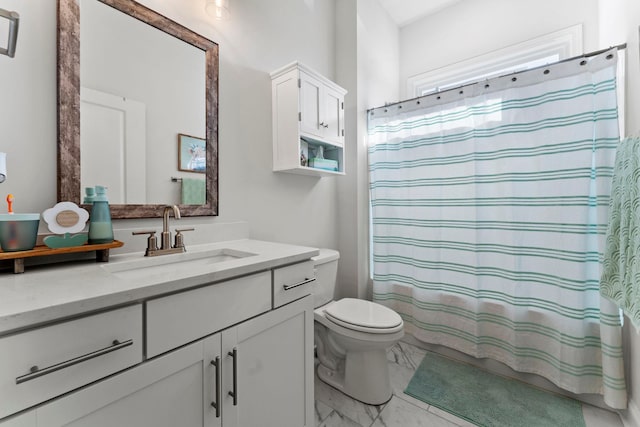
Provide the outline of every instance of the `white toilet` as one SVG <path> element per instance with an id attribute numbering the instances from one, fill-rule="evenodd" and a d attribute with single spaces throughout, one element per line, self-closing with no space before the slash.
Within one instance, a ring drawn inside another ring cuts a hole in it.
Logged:
<path id="1" fill-rule="evenodd" d="M 355 399 L 368 404 L 376 405 L 386 403 L 392 395 L 387 362 L 386 351 L 401 339 L 404 335 L 402 318 L 394 311 L 384 306 L 370 301 L 348 298 L 334 301 L 334 295 L 339 255 L 337 251 L 322 248 L 319 255 L 313 258 L 316 270 L 316 282 L 313 289 L 315 310 L 314 337 L 318 359 L 318 377 L 323 381 Z"/>

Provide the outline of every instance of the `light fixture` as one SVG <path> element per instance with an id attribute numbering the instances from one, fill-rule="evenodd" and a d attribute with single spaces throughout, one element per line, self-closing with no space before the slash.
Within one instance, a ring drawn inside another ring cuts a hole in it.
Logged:
<path id="1" fill-rule="evenodd" d="M 230 15 L 229 8 L 229 0 L 206 0 L 205 11 L 211 16 L 218 20 L 224 20 L 229 19 Z"/>

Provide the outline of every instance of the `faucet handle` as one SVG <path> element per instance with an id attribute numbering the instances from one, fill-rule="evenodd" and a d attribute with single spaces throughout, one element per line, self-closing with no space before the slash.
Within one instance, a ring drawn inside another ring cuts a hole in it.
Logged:
<path id="1" fill-rule="evenodd" d="M 176 229 L 175 242 L 174 248 L 183 248 L 186 252 L 186 249 L 184 245 L 184 241 L 182 232 L 190 231 L 194 231 L 196 229 L 194 228 L 186 228 L 182 229 Z"/>
<path id="2" fill-rule="evenodd" d="M 149 234 L 149 236 L 147 240 L 147 247 L 145 252 L 145 256 L 148 256 L 154 252 L 158 250 L 157 245 L 157 239 L 155 235 L 156 231 L 154 230 L 147 230 L 145 231 L 136 231 L 132 232 L 132 235 L 140 235 Z"/>

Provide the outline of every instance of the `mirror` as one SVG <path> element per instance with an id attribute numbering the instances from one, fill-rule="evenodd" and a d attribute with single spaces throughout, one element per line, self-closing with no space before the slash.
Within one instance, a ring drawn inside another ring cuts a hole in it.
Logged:
<path id="1" fill-rule="evenodd" d="M 218 44 L 131 0 L 58 0 L 58 200 L 81 204 L 84 186 L 108 185 L 112 218 L 161 217 L 163 205 L 178 204 L 183 216 L 218 215 L 218 161 L 217 157 L 218 97 Z M 184 195 L 195 190 L 196 197 Z M 81 31 L 81 24 L 92 31 Z"/>

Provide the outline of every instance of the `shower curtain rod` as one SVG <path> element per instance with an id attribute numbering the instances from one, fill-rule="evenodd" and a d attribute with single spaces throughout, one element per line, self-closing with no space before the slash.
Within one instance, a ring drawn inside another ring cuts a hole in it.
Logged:
<path id="1" fill-rule="evenodd" d="M 575 60 L 581 58 L 586 58 L 598 55 L 612 49 L 622 50 L 627 48 L 627 43 L 623 43 L 599 50 L 579 55 L 543 65 L 498 76 L 489 78 L 492 79 L 515 75 L 521 73 L 543 68 Z M 462 89 L 476 84 L 485 80 L 479 80 L 459 86 L 438 91 L 412 98 L 387 104 L 383 106 L 372 108 L 367 110 L 367 113 L 371 113 L 375 110 L 392 107 L 401 104 L 408 102 L 421 100 L 432 96 L 442 94 L 448 92 Z"/>

